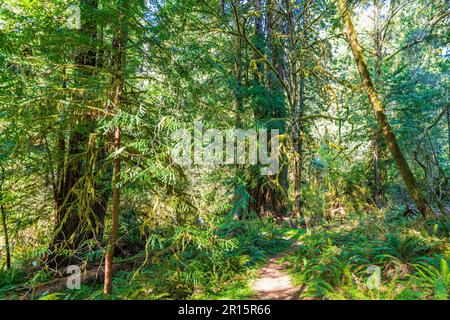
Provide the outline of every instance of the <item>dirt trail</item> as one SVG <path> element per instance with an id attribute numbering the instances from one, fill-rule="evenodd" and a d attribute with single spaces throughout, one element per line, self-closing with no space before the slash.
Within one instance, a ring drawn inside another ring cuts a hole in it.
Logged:
<path id="1" fill-rule="evenodd" d="M 283 270 L 286 268 L 286 263 L 279 263 L 279 260 L 283 257 L 293 252 L 298 244 L 296 241 L 289 250 L 270 259 L 267 265 L 261 269 L 259 277 L 253 282 L 251 288 L 256 294 L 256 299 L 261 300 L 299 300 L 299 293 L 305 289 L 301 286 L 295 286 L 292 284 L 292 280 L 289 274 Z"/>

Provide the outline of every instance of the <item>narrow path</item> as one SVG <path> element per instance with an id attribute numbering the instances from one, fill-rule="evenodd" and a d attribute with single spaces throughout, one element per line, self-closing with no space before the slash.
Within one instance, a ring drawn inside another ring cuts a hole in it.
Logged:
<path id="1" fill-rule="evenodd" d="M 270 259 L 267 265 L 261 269 L 259 277 L 252 283 L 251 288 L 256 294 L 256 299 L 261 300 L 299 300 L 299 293 L 304 290 L 303 286 L 295 286 L 292 284 L 292 280 L 289 274 L 283 270 L 286 268 L 286 263 L 279 263 L 279 260 L 283 257 L 294 251 L 298 243 L 294 242 L 289 250 Z"/>

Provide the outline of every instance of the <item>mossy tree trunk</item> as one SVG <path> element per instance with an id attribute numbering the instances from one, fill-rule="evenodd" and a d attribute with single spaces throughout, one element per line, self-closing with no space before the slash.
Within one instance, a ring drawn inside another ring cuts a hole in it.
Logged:
<path id="1" fill-rule="evenodd" d="M 375 88 L 372 80 L 360 46 L 355 28 L 351 19 L 351 11 L 349 8 L 347 0 L 338 0 L 338 5 L 341 16 L 345 26 L 345 32 L 361 77 L 363 86 L 368 96 L 375 113 L 378 125 L 386 140 L 387 144 L 405 184 L 409 194 L 422 214 L 427 217 L 432 216 L 433 212 L 430 207 L 427 201 L 424 197 L 410 168 L 401 150 L 394 133 L 389 123 L 383 107 Z"/>

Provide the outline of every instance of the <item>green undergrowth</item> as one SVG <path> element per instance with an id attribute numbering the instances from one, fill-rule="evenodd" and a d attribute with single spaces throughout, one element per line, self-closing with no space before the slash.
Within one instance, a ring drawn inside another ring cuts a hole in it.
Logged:
<path id="1" fill-rule="evenodd" d="M 109 299 L 143 300 L 166 299 L 197 299 L 226 300 L 231 299 L 248 300 L 255 296 L 249 285 L 257 277 L 259 269 L 267 262 L 268 258 L 286 251 L 280 262 L 285 262 L 295 285 L 304 287 L 298 298 L 335 300 L 348 299 L 366 300 L 391 299 L 403 300 L 424 299 L 448 300 L 450 287 L 450 250 L 448 240 L 450 225 L 448 219 L 436 219 L 425 222 L 419 219 L 406 218 L 391 212 L 373 211 L 363 215 L 355 215 L 332 221 L 324 221 L 308 231 L 303 228 L 294 229 L 263 220 L 232 221 L 224 222 L 214 229 L 193 228 L 177 230 L 159 246 L 172 248 L 164 254 L 149 254 L 149 262 L 146 267 L 137 268 L 131 272 L 122 271 L 115 274 L 113 280 L 114 293 Z M 18 298 L 24 288 L 51 280 L 51 275 L 47 270 L 29 274 L 14 269 L 0 272 L 0 299 Z M 36 299 L 49 300 L 91 300 L 104 299 L 102 284 L 94 285 L 82 285 L 80 289 L 42 295 Z M 148 245 L 149 252 L 155 252 L 155 246 Z M 377 283 L 377 270 L 380 270 L 380 284 Z"/>
<path id="2" fill-rule="evenodd" d="M 299 243 L 294 253 L 284 258 L 289 264 L 289 268 L 295 284 L 304 286 L 300 299 L 317 299 L 340 300 L 346 299 L 367 300 L 391 300 L 441 299 L 446 301 L 449 297 L 450 283 L 449 261 L 450 253 L 448 241 L 449 229 L 449 219 L 438 219 L 424 223 L 418 220 L 385 215 L 381 212 L 326 223 L 316 227 L 308 234 L 301 235 L 298 239 Z M 379 285 L 377 281 L 377 270 L 379 270 Z"/>
<path id="3" fill-rule="evenodd" d="M 249 299 L 254 295 L 248 284 L 250 279 L 256 275 L 256 271 L 266 262 L 269 257 L 286 250 L 292 243 L 285 239 L 284 231 L 271 221 L 256 219 L 239 222 L 230 221 L 220 224 L 214 230 L 197 228 L 183 228 L 175 231 L 172 237 L 155 242 L 162 248 L 171 248 L 168 253 L 160 255 L 151 255 L 148 266 L 129 272 L 120 272 L 115 275 L 113 281 L 114 292 L 110 299 L 137 299 L 141 300 L 150 299 Z M 82 284 L 81 289 L 40 296 L 39 299 L 103 299 L 102 289 L 101 285 L 90 286 Z"/>

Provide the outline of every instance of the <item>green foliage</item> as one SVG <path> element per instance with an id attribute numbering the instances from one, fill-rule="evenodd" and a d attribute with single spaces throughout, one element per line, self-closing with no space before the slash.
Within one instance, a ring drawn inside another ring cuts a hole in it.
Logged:
<path id="1" fill-rule="evenodd" d="M 263 0 L 257 9 L 254 1 L 222 1 L 202 1 L 186 0 L 80 1 L 83 25 L 80 30 L 67 28 L 64 13 L 74 0 L 0 0 L 0 203 L 5 224 L 0 226 L 1 266 L 5 255 L 4 237 L 8 231 L 13 264 L 10 270 L 0 269 L 0 298 L 16 298 L 27 290 L 61 275 L 61 270 L 45 261 L 60 230 L 68 231 L 59 257 L 70 258 L 82 265 L 103 263 L 111 226 L 112 190 L 120 187 L 120 222 L 116 262 L 145 259 L 134 271 L 114 274 L 114 294 L 109 299 L 253 298 L 248 282 L 269 257 L 287 250 L 295 239 L 300 245 L 288 257 L 295 280 L 306 287 L 302 297 L 325 299 L 448 299 L 449 285 L 448 265 L 450 220 L 444 214 L 449 205 L 448 124 L 448 5 L 445 1 L 353 1 L 355 23 L 371 76 L 394 133 L 424 195 L 442 217 L 423 220 L 410 208 L 411 200 L 376 121 L 360 83 L 351 52 L 342 37 L 342 26 L 334 0 L 284 1 L 276 11 Z M 174 143 L 171 135 L 179 129 L 193 130 L 192 122 L 201 119 L 207 128 L 219 129 L 280 128 L 282 168 L 274 177 L 260 177 L 258 165 L 180 167 L 171 159 Z M 73 291 L 45 294 L 39 299 L 104 299 L 100 284 Z M 371 267 L 381 268 L 382 286 L 371 290 L 367 284 Z M 113 161 L 121 160 L 120 184 L 113 183 Z M 114 151 L 112 131 L 121 128 L 121 147 Z M 126 29 L 123 46 L 118 46 L 118 28 Z M 123 92 L 119 93 L 117 82 L 123 83 Z"/>
<path id="2" fill-rule="evenodd" d="M 386 240 L 382 242 L 383 246 L 375 248 L 374 250 L 377 254 L 374 259 L 377 261 L 396 260 L 402 263 L 413 263 L 420 257 L 426 253 L 428 249 L 424 247 L 422 241 L 413 236 L 402 237 L 401 235 L 397 234 L 388 234 Z"/>
<path id="3" fill-rule="evenodd" d="M 26 276 L 23 270 L 19 269 L 11 269 L 7 270 L 3 269 L 0 269 L 0 299 L 4 299 L 12 294 L 14 297 L 14 291 L 19 288 L 22 283 L 23 283 Z"/>
<path id="4" fill-rule="evenodd" d="M 291 273 L 297 282 L 307 287 L 301 298 L 344 299 L 425 299 L 429 298 L 440 299 L 447 299 L 448 291 L 448 238 L 435 238 L 427 243 L 421 235 L 414 230 L 415 223 L 409 221 L 408 232 L 403 235 L 397 231 L 404 226 L 374 217 L 368 220 L 369 224 L 382 224 L 382 228 L 375 229 L 366 224 L 355 225 L 353 220 L 347 220 L 344 225 L 333 224 L 333 228 L 317 227 L 311 235 L 305 235 L 300 238 L 301 243 L 294 254 L 287 259 L 292 263 Z M 369 270 L 374 266 L 381 268 L 381 286 L 377 289 L 368 289 Z M 445 242 L 447 246 L 440 246 L 441 241 Z"/>
<path id="5" fill-rule="evenodd" d="M 439 256 L 432 258 L 423 258 L 424 261 L 414 265 L 415 273 L 411 277 L 416 282 L 419 289 L 425 294 L 429 294 L 434 298 L 440 300 L 448 300 L 450 291 L 450 281 L 449 260 Z"/>

